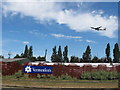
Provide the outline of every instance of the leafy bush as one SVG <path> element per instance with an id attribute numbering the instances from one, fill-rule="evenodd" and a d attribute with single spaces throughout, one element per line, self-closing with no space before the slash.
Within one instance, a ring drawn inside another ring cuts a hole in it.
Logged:
<path id="1" fill-rule="evenodd" d="M 108 79 L 112 80 L 113 79 L 117 79 L 119 76 L 119 74 L 115 71 L 113 72 L 109 72 Z"/>
<path id="2" fill-rule="evenodd" d="M 37 77 L 37 78 L 42 79 L 47 79 L 45 78 L 50 79 L 56 79 L 56 77 L 52 75 L 51 74 L 46 76 L 46 75 L 43 74 L 43 75 L 38 74 Z"/>
<path id="3" fill-rule="evenodd" d="M 13 75 L 12 74 L 13 77 L 18 79 L 23 78 L 24 79 L 28 79 L 28 74 L 26 74 L 22 75 L 22 70 L 20 70 L 17 72 Z"/>
<path id="4" fill-rule="evenodd" d="M 76 78 L 73 78 L 67 74 L 64 74 L 60 76 L 59 75 L 58 79 L 63 80 L 76 80 Z"/>
<path id="5" fill-rule="evenodd" d="M 16 74 L 15 72 L 15 76 L 14 74 L 13 76 L 18 79 L 23 78 L 24 79 L 28 79 L 28 74 L 26 74 L 22 75 L 22 70 L 19 70 Z"/>
<path id="6" fill-rule="evenodd" d="M 110 80 L 117 79 L 119 75 L 116 71 L 106 72 L 108 71 L 101 70 L 100 71 L 92 72 L 85 72 L 81 75 L 81 79 L 95 80 Z"/>
<path id="7" fill-rule="evenodd" d="M 50 79 L 55 79 L 53 80 L 57 79 L 55 76 L 51 75 L 49 75 Z"/>
<path id="8" fill-rule="evenodd" d="M 13 75 L 8 75 L 2 77 L 6 78 L 15 79 L 19 79 L 24 76 L 22 76 L 22 71 L 20 70 Z"/>
<path id="9" fill-rule="evenodd" d="M 37 78 L 45 78 L 45 75 L 41 75 L 39 74 L 38 73 Z"/>
<path id="10" fill-rule="evenodd" d="M 100 71 L 92 73 L 91 75 L 92 79 L 97 80 L 106 80 L 108 77 L 109 72 L 103 71 L 105 70 L 100 70 Z"/>
<path id="11" fill-rule="evenodd" d="M 83 79 L 90 79 L 88 80 L 92 79 L 91 74 L 91 72 L 86 72 L 82 74 L 81 77 Z"/>

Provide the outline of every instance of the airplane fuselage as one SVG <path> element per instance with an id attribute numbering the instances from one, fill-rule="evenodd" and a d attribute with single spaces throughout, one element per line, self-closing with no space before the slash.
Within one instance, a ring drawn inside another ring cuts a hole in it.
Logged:
<path id="1" fill-rule="evenodd" d="M 93 29 L 98 31 L 102 30 L 106 30 L 106 28 L 96 27 L 98 28 L 90 27 Z"/>

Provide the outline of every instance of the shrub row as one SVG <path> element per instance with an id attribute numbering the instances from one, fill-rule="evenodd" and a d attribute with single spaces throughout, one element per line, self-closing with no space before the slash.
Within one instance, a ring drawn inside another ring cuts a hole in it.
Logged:
<path id="1" fill-rule="evenodd" d="M 3 76 L 8 75 L 13 75 L 20 70 L 20 65 L 16 62 L 2 62 L 2 70 L 0 70 L 1 71 Z"/>
<path id="2" fill-rule="evenodd" d="M 86 72 L 85 71 L 82 75 L 81 74 L 79 79 L 88 80 L 114 80 L 119 78 L 120 74 L 120 73 L 116 72 L 117 71 L 113 71 L 107 72 L 109 71 L 99 70 L 101 71 L 88 72 L 90 71 Z M 77 78 L 73 77 L 69 76 L 71 75 L 65 74 L 60 75 L 62 76 L 56 77 L 51 74 L 49 75 L 44 75 L 36 74 L 36 77 L 33 78 L 43 79 L 47 79 L 45 78 L 54 80 L 58 79 L 56 80 L 77 80 Z M 29 74 L 26 74 L 22 75 L 22 71 L 20 69 L 18 72 L 13 75 L 8 76 L 8 77 L 12 78 L 21 79 L 19 78 L 28 79 L 29 78 Z"/>
<path id="3" fill-rule="evenodd" d="M 120 65 L 118 66 L 107 67 L 106 65 L 99 65 L 96 67 L 91 66 L 93 65 L 85 65 L 81 67 L 79 66 L 75 66 L 67 65 L 69 66 L 61 65 L 50 65 L 53 67 L 52 75 L 56 77 L 61 77 L 62 75 L 66 75 L 66 74 L 71 77 L 73 78 L 76 77 L 74 78 L 89 79 L 100 79 L 101 81 L 101 78 L 110 79 L 115 79 L 117 78 L 116 75 L 117 77 L 116 73 L 119 72 L 120 74 Z M 9 62 L 11 63 L 2 62 L 2 74 L 3 76 L 8 75 L 13 75 L 17 72 L 19 71 L 17 70 L 21 70 L 24 68 L 22 67 L 26 65 L 30 65 L 32 64 L 25 63 L 21 65 L 20 65 L 16 62 Z M 42 74 L 43 76 L 44 74 L 30 73 L 24 75 L 28 75 L 29 78 L 36 78 L 39 74 L 41 78 Z M 105 73 L 105 76 L 104 74 L 101 76 L 97 77 L 97 75 L 100 75 L 96 72 L 99 71 L 100 74 L 100 72 L 99 70 L 103 70 L 104 71 L 100 71 Z M 39 64 L 36 66 L 51 66 L 49 65 L 47 65 Z M 50 75 L 45 74 L 46 78 L 48 76 Z M 24 74 L 22 71 L 22 75 Z M 87 72 L 85 73 L 82 72 Z M 93 73 L 90 73 L 91 72 Z"/>
<path id="4" fill-rule="evenodd" d="M 109 71 L 99 70 L 101 71 L 89 72 L 84 72 L 81 76 L 80 78 L 82 79 L 93 80 L 111 80 L 118 79 L 118 78 L 120 74 L 118 72 L 114 71 L 107 72 Z"/>

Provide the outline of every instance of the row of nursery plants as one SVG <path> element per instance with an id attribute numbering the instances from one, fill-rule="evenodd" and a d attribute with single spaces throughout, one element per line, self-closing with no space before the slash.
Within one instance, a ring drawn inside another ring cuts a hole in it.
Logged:
<path id="1" fill-rule="evenodd" d="M 80 75 L 79 74 L 79 78 L 73 77 L 69 76 L 71 75 L 65 74 L 60 75 L 62 76 L 57 77 L 52 74 L 46 75 L 36 74 L 36 77 L 34 77 L 30 78 L 29 75 L 30 74 L 22 74 L 22 72 L 20 69 L 18 72 L 13 75 L 5 76 L 3 76 L 8 78 L 15 79 L 19 79 L 17 80 L 24 79 L 32 79 L 32 80 L 36 79 L 40 79 L 55 80 L 117 80 L 119 78 L 120 74 L 120 73 L 119 73 L 115 71 L 110 71 L 110 72 L 102 70 L 94 72 L 85 72 Z"/>
<path id="2" fill-rule="evenodd" d="M 69 66 L 61 65 L 50 65 L 53 67 L 52 71 L 52 75 L 56 77 L 58 77 L 62 75 L 66 75 L 66 74 L 72 77 L 80 78 L 83 73 L 88 72 L 96 72 L 102 70 L 108 72 L 115 72 L 120 73 L 120 65 L 118 66 L 107 67 L 106 65 L 99 65 L 96 67 L 91 66 L 93 65 L 85 65 L 81 67 L 79 66 L 73 66 L 67 65 Z M 37 74 L 33 74 L 29 73 L 28 74 L 30 78 L 37 77 Z M 36 66 L 51 66 L 49 65 L 45 65 L 39 64 Z M 48 76 L 48 74 L 40 74 L 38 75 L 43 75 Z"/>
<path id="3" fill-rule="evenodd" d="M 107 67 L 106 65 L 99 65 L 96 67 L 91 66 L 93 65 L 85 65 L 81 67 L 79 66 L 75 66 L 67 65 L 69 66 L 61 65 L 51 65 L 39 64 L 36 66 L 51 66 L 53 67 L 52 72 L 52 76 L 57 77 L 57 78 L 63 76 L 63 75 L 66 76 L 66 75 L 72 77 L 72 78 L 76 77 L 74 78 L 89 79 L 99 79 L 103 77 L 104 79 L 106 76 L 106 79 L 115 79 L 119 77 L 117 77 L 118 75 L 116 74 L 120 73 L 120 65 L 118 66 Z M 5 63 L 7 62 L 2 62 L 2 75 L 4 76 L 9 75 L 13 75 L 19 71 L 20 70 L 22 71 L 23 70 L 23 66 L 28 65 L 32 66 L 30 65 L 32 64 L 27 63 L 21 64 L 16 63 L 18 62 L 13 62 Z M 38 76 L 40 77 L 44 75 L 46 77 L 51 76 L 48 74 L 43 74 L 31 73 L 27 73 L 27 74 L 22 72 L 22 75 L 24 75 L 24 74 L 28 76 L 30 78 L 37 78 Z M 100 76 L 98 77 L 95 76 Z"/>
<path id="4" fill-rule="evenodd" d="M 120 77 L 120 73 L 116 72 L 117 71 L 113 71 L 107 72 L 109 71 L 99 70 L 101 71 L 91 72 L 84 72 L 81 76 L 80 78 L 82 79 L 93 80 L 114 80 L 119 78 Z"/>

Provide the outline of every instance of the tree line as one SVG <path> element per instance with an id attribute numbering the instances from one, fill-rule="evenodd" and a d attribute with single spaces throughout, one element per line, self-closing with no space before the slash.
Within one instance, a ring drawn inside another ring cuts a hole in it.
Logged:
<path id="1" fill-rule="evenodd" d="M 77 57 L 75 56 L 71 56 L 69 60 L 68 55 L 68 46 L 66 46 L 65 45 L 64 50 L 62 54 L 61 46 L 58 47 L 58 51 L 56 50 L 56 46 L 54 46 L 53 50 L 52 48 L 53 52 L 51 57 L 51 61 L 54 62 L 61 62 L 66 63 L 64 62 L 70 63 L 68 62 L 73 63 L 113 63 L 111 62 L 116 63 L 120 62 L 120 52 L 118 43 L 117 42 L 114 46 L 113 53 L 113 61 L 110 55 L 110 51 L 111 53 L 110 48 L 110 44 L 108 43 L 106 47 L 105 52 L 106 57 L 102 58 L 97 58 L 99 57 L 95 56 L 92 58 L 91 51 L 91 49 L 89 45 L 87 47 L 85 51 L 86 52 L 83 52 L 82 58 Z"/>
<path id="2" fill-rule="evenodd" d="M 111 54 L 110 44 L 109 43 L 106 45 L 105 52 L 105 56 L 107 57 L 99 58 L 96 56 L 95 55 L 92 59 L 91 50 L 91 49 L 89 45 L 87 47 L 85 51 L 83 52 L 82 57 L 83 58 L 80 58 L 76 56 L 70 56 L 72 57 L 68 58 L 68 46 L 65 46 L 63 52 L 62 51 L 61 46 L 58 47 L 58 51 L 56 46 L 55 45 L 52 49 L 51 62 L 66 63 L 70 63 L 68 62 L 73 63 L 113 63 L 111 62 L 116 63 L 120 62 L 120 52 L 118 43 L 117 42 L 114 46 L 113 53 L 113 59 L 112 59 L 110 54 Z M 41 56 L 35 57 L 33 55 L 33 49 L 31 45 L 28 49 L 28 47 L 26 44 L 25 48 L 24 53 L 21 53 L 21 55 L 17 54 L 16 55 L 14 58 L 27 58 L 31 60 L 32 61 L 46 61 L 47 48 L 45 51 L 45 56 Z"/>
<path id="3" fill-rule="evenodd" d="M 51 58 L 51 61 L 54 62 L 65 62 L 63 63 L 69 62 L 68 55 L 68 46 L 66 46 L 65 45 L 64 50 L 62 54 L 61 46 L 60 45 L 57 52 L 56 47 L 57 46 L 54 46 L 53 51 Z"/>
<path id="4" fill-rule="evenodd" d="M 46 61 L 46 54 L 47 50 L 46 48 L 45 56 L 43 57 L 39 56 L 37 57 L 33 56 L 33 47 L 31 45 L 29 48 L 27 44 L 25 47 L 24 53 L 21 53 L 21 55 L 17 54 L 16 55 L 14 58 L 27 58 L 31 60 L 32 61 Z"/>

